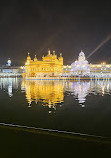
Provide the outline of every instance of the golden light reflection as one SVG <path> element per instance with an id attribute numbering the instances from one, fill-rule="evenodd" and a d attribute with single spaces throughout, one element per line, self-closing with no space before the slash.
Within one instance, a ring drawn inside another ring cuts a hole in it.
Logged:
<path id="1" fill-rule="evenodd" d="M 64 98 L 63 89 L 63 82 L 57 81 L 39 81 L 41 80 L 37 81 L 37 80 L 35 81 L 23 80 L 22 84 L 22 88 L 24 88 L 26 92 L 26 98 L 30 108 L 32 102 L 34 101 L 37 105 L 38 101 L 41 101 L 43 106 L 48 106 L 50 108 L 54 108 L 56 111 L 56 104 L 61 103 L 62 103 Z"/>
<path id="2" fill-rule="evenodd" d="M 105 91 L 105 85 L 102 85 L 102 95 L 104 95 Z"/>

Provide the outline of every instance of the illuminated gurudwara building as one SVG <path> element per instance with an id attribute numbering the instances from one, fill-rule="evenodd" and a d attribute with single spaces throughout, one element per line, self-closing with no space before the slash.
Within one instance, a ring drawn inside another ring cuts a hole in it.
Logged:
<path id="1" fill-rule="evenodd" d="M 79 54 L 78 60 L 77 60 L 73 63 L 71 65 L 71 75 L 89 75 L 90 73 L 90 66 L 88 62 L 85 57 L 85 55 L 83 51 L 82 50 Z"/>
<path id="2" fill-rule="evenodd" d="M 28 55 L 26 63 L 25 62 L 26 72 L 22 75 L 25 77 L 48 77 L 61 76 L 63 72 L 63 59 L 62 54 L 59 55 L 61 56 L 57 58 L 57 55 L 56 55 L 54 50 L 52 55 L 50 52 L 50 50 L 48 50 L 48 54 L 45 56 L 43 56 L 41 61 L 38 60 L 36 56 L 35 56 L 34 60 L 31 60 L 31 56 L 30 58 L 29 53 Z"/>
<path id="3" fill-rule="evenodd" d="M 79 53 L 78 60 L 77 60 L 70 65 L 64 65 L 63 68 L 63 76 L 84 76 L 95 77 L 99 78 L 103 77 L 107 78 L 111 78 L 111 64 L 107 64 L 104 62 L 100 64 L 89 64 L 87 60 L 86 59 L 85 55 L 83 51 L 82 51 Z"/>

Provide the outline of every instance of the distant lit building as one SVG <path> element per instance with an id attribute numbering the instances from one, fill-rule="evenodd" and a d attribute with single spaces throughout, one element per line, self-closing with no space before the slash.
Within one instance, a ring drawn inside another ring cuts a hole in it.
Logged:
<path id="1" fill-rule="evenodd" d="M 17 77 L 22 76 L 23 72 L 24 74 L 25 68 L 22 66 L 4 66 L 0 67 L 0 77 L 16 77 L 19 76 Z"/>
<path id="2" fill-rule="evenodd" d="M 9 58 L 6 65 L 1 66 L 0 69 L 0 77 L 18 77 L 22 76 L 23 72 L 25 71 L 25 67 L 23 66 L 13 66 L 12 67 L 11 62 L 10 58 Z"/>
<path id="3" fill-rule="evenodd" d="M 95 77 L 107 77 L 105 78 L 111 77 L 111 64 L 107 64 L 104 62 L 100 64 L 90 64 L 90 76 Z"/>
<path id="4" fill-rule="evenodd" d="M 11 59 L 9 58 L 7 62 L 6 66 L 11 66 Z"/>

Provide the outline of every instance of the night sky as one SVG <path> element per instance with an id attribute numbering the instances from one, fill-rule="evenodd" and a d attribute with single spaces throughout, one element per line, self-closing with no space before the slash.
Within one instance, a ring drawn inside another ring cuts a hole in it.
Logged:
<path id="1" fill-rule="evenodd" d="M 96 3 L 86 2 L 82 3 L 74 1 L 73 2 L 69 1 L 58 0 L 54 1 L 44 0 L 15 0 L 11 1 L 1 0 L 0 3 L 0 65 L 6 64 L 7 58 L 11 58 L 13 65 L 24 65 L 27 56 L 27 52 L 30 52 L 31 57 L 34 58 L 35 53 L 40 60 L 42 56 L 47 54 L 48 47 L 51 51 L 55 50 L 57 55 L 58 55 L 62 52 L 64 59 L 64 64 L 70 64 L 76 60 L 80 51 L 83 50 L 87 57 L 88 56 L 111 32 L 111 5 L 107 3 Z M 99 63 L 105 61 L 108 63 L 111 63 L 111 40 L 110 40 L 88 59 L 89 63 Z"/>

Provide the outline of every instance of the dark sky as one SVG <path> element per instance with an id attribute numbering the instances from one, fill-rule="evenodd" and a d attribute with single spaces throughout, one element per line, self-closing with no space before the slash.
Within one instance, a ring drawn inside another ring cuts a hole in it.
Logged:
<path id="1" fill-rule="evenodd" d="M 89 2 L 85 3 L 80 3 L 75 1 L 51 0 L 53 1 L 45 0 L 10 0 L 8 1 L 4 0 L 0 2 L 0 64 L 6 64 L 7 59 L 9 56 L 12 60 L 13 64 L 18 65 L 23 65 L 25 61 L 27 56 L 27 52 L 30 52 L 33 59 L 35 53 L 40 60 L 42 56 L 47 54 L 48 47 L 52 50 L 54 49 L 58 55 L 62 52 L 64 59 L 64 64 L 70 64 L 77 59 L 79 53 L 82 48 L 87 57 L 111 32 L 111 5 L 107 3 L 94 3 Z M 94 63 L 98 63 L 104 61 L 111 64 L 111 40 L 110 40 L 103 46 L 94 54 L 88 59 L 89 62 Z"/>

